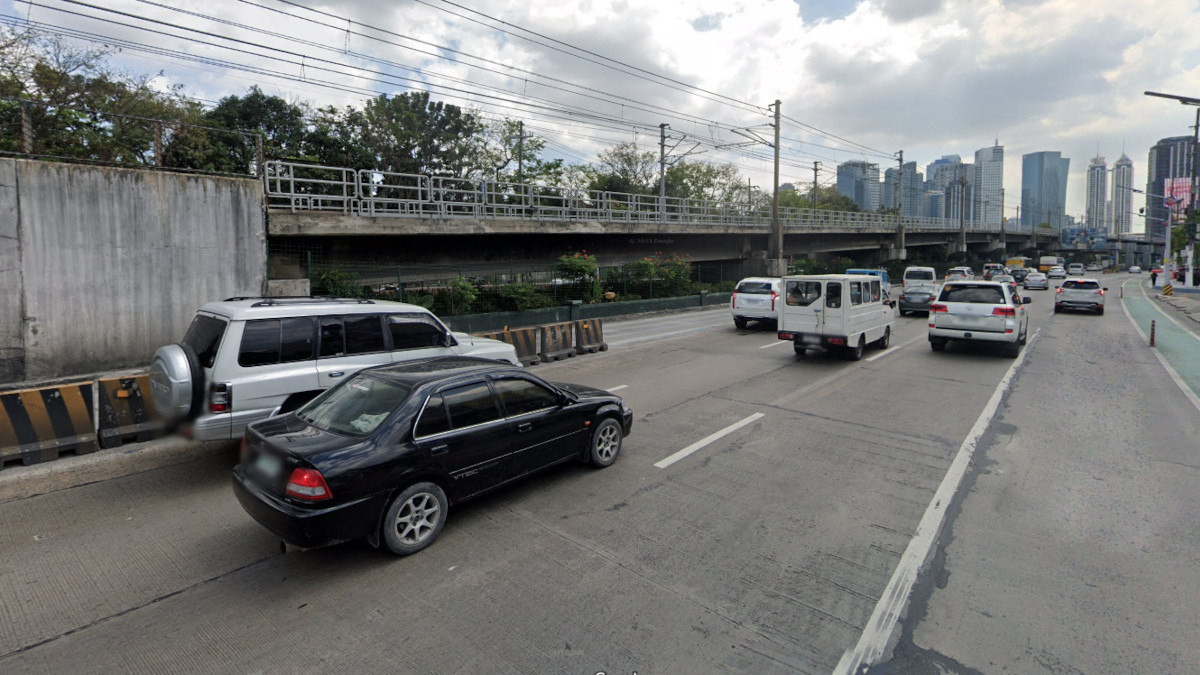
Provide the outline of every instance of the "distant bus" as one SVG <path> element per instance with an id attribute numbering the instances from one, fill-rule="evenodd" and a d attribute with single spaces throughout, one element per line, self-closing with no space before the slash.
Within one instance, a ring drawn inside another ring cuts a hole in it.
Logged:
<path id="1" fill-rule="evenodd" d="M 1065 258 L 1058 256 L 1041 256 L 1039 260 L 1039 271 L 1044 272 L 1048 271 L 1053 267 L 1065 267 Z"/>
<path id="2" fill-rule="evenodd" d="M 1011 257 L 1006 261 L 1005 266 L 1011 269 L 1014 268 L 1022 268 L 1027 267 L 1031 259 L 1023 256 Z"/>

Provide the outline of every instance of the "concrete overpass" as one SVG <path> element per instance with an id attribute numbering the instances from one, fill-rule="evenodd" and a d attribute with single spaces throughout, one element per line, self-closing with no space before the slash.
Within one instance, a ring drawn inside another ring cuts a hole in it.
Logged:
<path id="1" fill-rule="evenodd" d="M 743 203 L 682 199 L 543 186 L 441 178 L 270 161 L 265 174 L 269 237 L 274 241 L 333 241 L 333 256 L 401 263 L 466 264 L 498 260 L 551 261 L 569 248 L 585 250 L 617 264 L 656 253 L 685 254 L 696 260 L 764 260 L 771 223 L 769 207 Z M 979 222 L 807 209 L 779 209 L 784 232 L 784 254 L 789 257 L 846 256 L 865 264 L 907 258 L 909 249 L 942 246 L 951 252 L 968 250 L 980 253 L 1001 248 L 1023 249 L 1032 246 L 1033 235 Z M 1058 244 L 1043 238 L 1040 243 L 1048 248 Z"/>

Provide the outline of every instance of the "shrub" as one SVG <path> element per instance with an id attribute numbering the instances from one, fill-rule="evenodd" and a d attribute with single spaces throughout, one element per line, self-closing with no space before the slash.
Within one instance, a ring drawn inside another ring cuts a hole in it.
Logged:
<path id="1" fill-rule="evenodd" d="M 524 283 L 515 283 L 504 286 L 500 291 L 500 295 L 508 309 L 519 311 L 550 307 L 554 305 L 554 301 L 549 295 L 530 284 Z"/>
<path id="2" fill-rule="evenodd" d="M 342 270 L 322 270 L 317 273 L 317 280 L 312 291 L 313 295 L 326 295 L 338 297 L 359 298 L 364 296 L 364 287 L 358 280 L 359 274 Z"/>

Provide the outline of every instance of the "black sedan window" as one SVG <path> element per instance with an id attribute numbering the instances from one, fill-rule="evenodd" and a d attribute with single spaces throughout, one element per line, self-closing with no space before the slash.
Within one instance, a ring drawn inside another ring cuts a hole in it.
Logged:
<path id="1" fill-rule="evenodd" d="M 450 425 L 444 400 L 441 394 L 435 394 L 429 398 L 415 428 L 414 436 L 419 437 L 429 436 L 450 430 Z"/>
<path id="2" fill-rule="evenodd" d="M 500 413 L 493 395 L 487 384 L 483 382 L 454 388 L 441 392 L 447 407 L 452 429 L 457 429 L 486 423 L 500 418 Z"/>
<path id="3" fill-rule="evenodd" d="M 558 405 L 558 395 L 546 388 L 524 379 L 502 379 L 493 382 L 507 412 L 510 417 L 554 407 Z"/>
<path id="4" fill-rule="evenodd" d="M 341 385 L 329 390 L 298 410 L 297 415 L 310 424 L 319 428 L 347 435 L 360 436 L 370 434 L 407 399 L 411 392 L 410 388 L 402 384 L 359 373 Z"/>

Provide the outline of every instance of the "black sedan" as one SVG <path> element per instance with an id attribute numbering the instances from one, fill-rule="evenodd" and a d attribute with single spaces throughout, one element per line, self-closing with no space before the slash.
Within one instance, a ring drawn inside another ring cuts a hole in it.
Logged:
<path id="1" fill-rule="evenodd" d="M 293 547 L 312 548 L 365 537 L 399 555 L 415 553 L 430 545 L 441 531 L 450 506 L 556 464 L 579 459 L 600 468 L 613 464 L 632 425 L 632 412 L 619 397 L 603 390 L 568 384 L 551 384 L 517 367 L 484 359 L 449 357 L 366 368 L 292 413 L 250 424 L 243 441 L 241 459 L 233 474 L 234 494 L 252 517 Z"/>
<path id="2" fill-rule="evenodd" d="M 931 301 L 937 296 L 938 288 L 935 284 L 918 284 L 907 286 L 900 295 L 898 306 L 900 315 L 904 316 L 909 312 L 920 312 L 928 314 Z"/>

